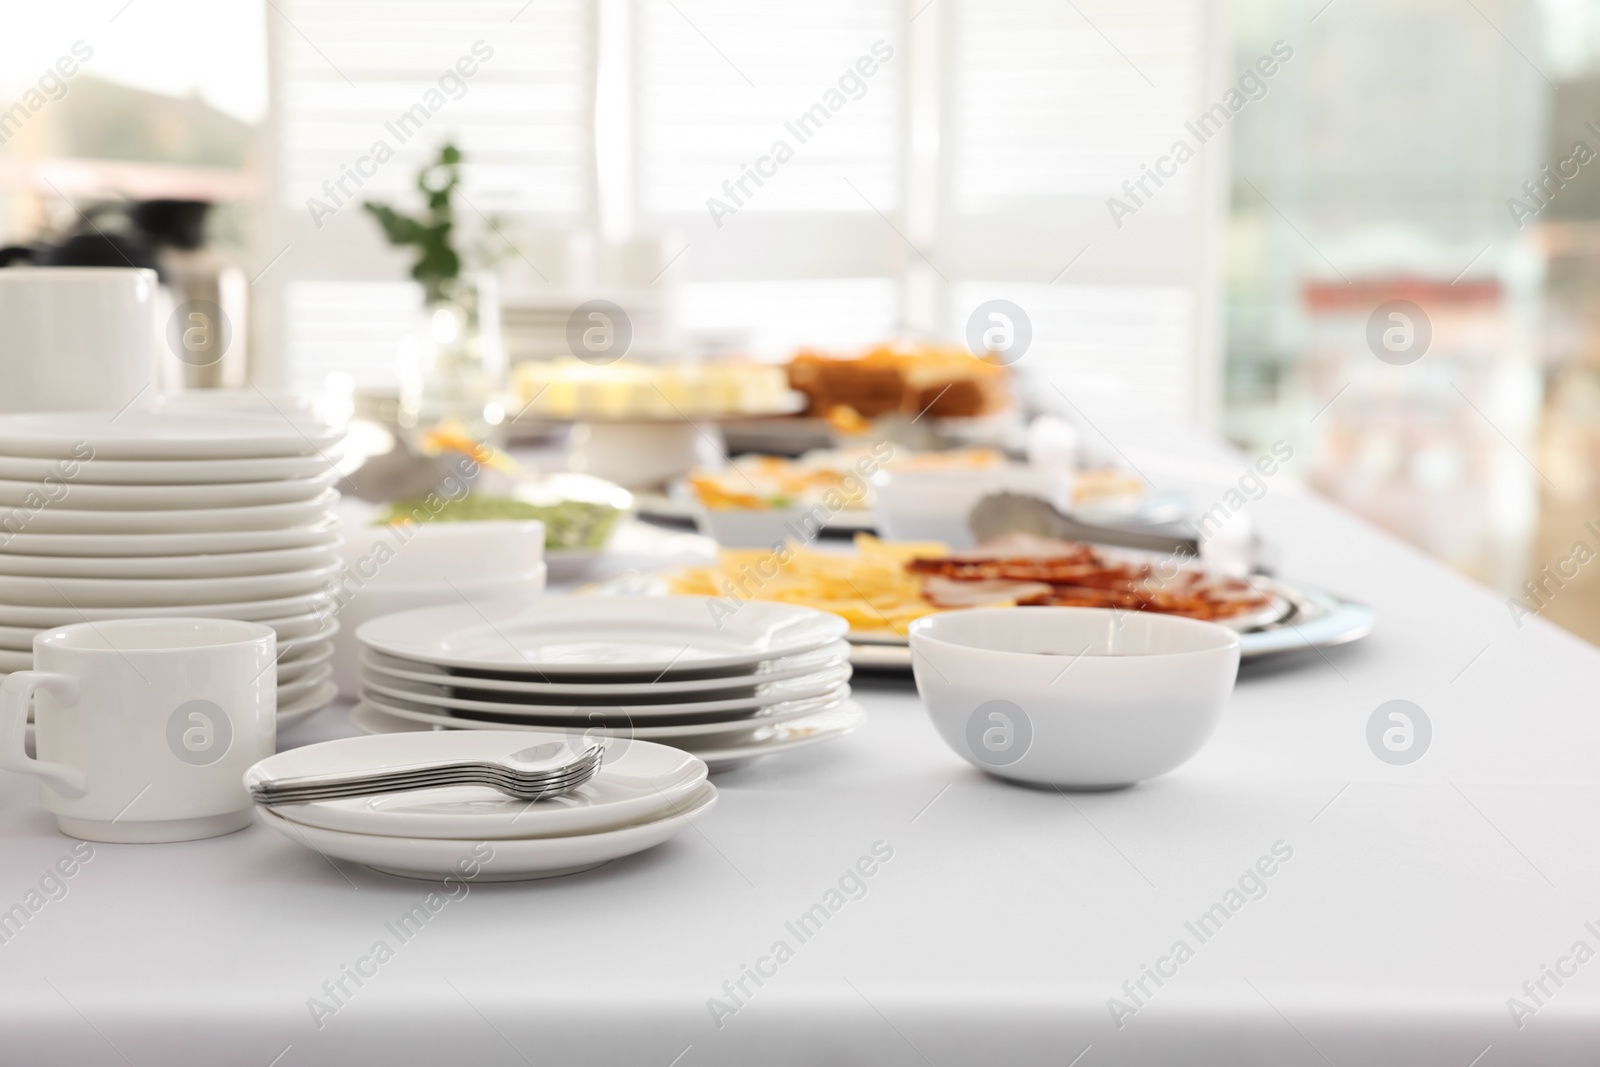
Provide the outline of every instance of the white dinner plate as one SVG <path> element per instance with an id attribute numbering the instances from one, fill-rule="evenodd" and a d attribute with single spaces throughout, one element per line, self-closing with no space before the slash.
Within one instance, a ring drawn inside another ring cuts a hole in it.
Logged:
<path id="1" fill-rule="evenodd" d="M 332 674 L 332 665 L 327 662 L 313 666 L 304 676 L 288 681 L 278 680 L 278 698 L 280 703 L 293 703 L 303 696 L 307 695 L 326 683 Z"/>
<path id="2" fill-rule="evenodd" d="M 310 649 L 309 654 L 292 660 L 280 655 L 277 661 L 277 681 L 280 687 L 308 676 L 314 668 L 325 666 L 333 653 L 331 642 Z"/>
<path id="3" fill-rule="evenodd" d="M 734 674 L 758 662 L 808 651 L 843 638 L 849 623 L 839 616 L 787 604 L 747 602 L 730 611 L 722 600 L 701 597 L 617 598 L 542 597 L 534 600 L 502 601 L 409 611 L 370 620 L 356 631 L 359 643 L 389 655 L 444 666 L 513 671 L 546 678 L 603 675 L 617 681 L 681 678 L 711 668 Z"/>
<path id="4" fill-rule="evenodd" d="M 711 774 L 736 769 L 764 756 L 789 751 L 841 737 L 855 730 L 866 718 L 865 709 L 856 701 L 848 700 L 828 710 L 743 734 L 714 738 L 701 743 L 684 742 L 682 748 L 706 762 Z M 392 734 L 422 732 L 443 733 L 438 727 L 421 724 L 388 714 L 366 703 L 358 703 L 349 714 L 351 725 L 368 734 Z"/>
<path id="5" fill-rule="evenodd" d="M 761 662 L 753 672 L 727 676 L 676 681 L 652 681 L 625 683 L 572 683 L 532 681 L 509 677 L 499 672 L 488 673 L 453 669 L 399 659 L 366 649 L 361 654 L 361 663 L 387 676 L 418 682 L 461 685 L 488 692 L 538 695 L 554 699 L 564 696 L 606 696 L 620 699 L 645 694 L 709 694 L 717 693 L 725 697 L 741 693 L 753 693 L 758 685 L 800 677 L 843 665 L 849 660 L 849 642 L 836 641 L 808 653 Z"/>
<path id="6" fill-rule="evenodd" d="M 45 629 L 79 622 L 148 617 L 195 617 L 233 619 L 245 621 L 265 621 L 320 611 L 326 616 L 334 598 L 330 593 L 315 593 L 277 599 L 227 603 L 146 607 L 62 608 L 23 606 L 0 604 L 0 625 Z"/>
<path id="7" fill-rule="evenodd" d="M 318 609 L 299 614 L 258 620 L 274 628 L 279 638 L 280 648 L 286 643 L 295 642 L 305 638 L 325 638 L 337 632 L 340 625 L 332 618 L 336 609 L 331 600 Z M 334 628 L 328 629 L 331 622 Z"/>
<path id="8" fill-rule="evenodd" d="M 335 490 L 325 490 L 309 500 L 259 506 L 138 511 L 103 511 L 72 509 L 52 504 L 38 508 L 0 508 L 0 530 L 12 530 L 30 535 L 45 534 L 85 535 L 90 534 L 186 534 L 224 532 L 255 532 L 309 526 L 327 518 L 339 495 Z M 73 503 L 70 494 L 64 502 Z"/>
<path id="9" fill-rule="evenodd" d="M 611 746 L 596 776 L 575 791 L 547 800 L 528 802 L 482 786 L 464 786 L 278 806 L 273 812 L 300 824 L 353 833 L 458 840 L 545 838 L 614 829 L 663 814 L 706 781 L 705 762 L 676 748 L 644 741 Z M 307 775 L 388 771 L 435 759 L 498 759 L 539 743 L 538 736 L 523 732 L 453 731 L 356 736 L 285 751 L 256 764 L 245 773 L 247 785 Z M 571 744 L 566 734 L 546 735 L 558 749 Z"/>
<path id="10" fill-rule="evenodd" d="M 473 717 L 463 717 L 429 705 L 362 692 L 362 700 L 384 713 L 426 725 L 479 730 L 545 730 L 605 737 L 631 738 L 676 743 L 679 739 L 748 732 L 760 725 L 777 723 L 814 714 L 843 702 L 850 694 L 848 685 L 823 697 L 769 706 L 758 714 L 730 720 L 655 726 L 644 725 L 604 726 L 584 716 L 573 717 L 570 729 L 552 719 L 546 720 L 513 721 L 504 716 L 493 719 L 475 717 L 491 713 L 472 712 Z"/>
<path id="11" fill-rule="evenodd" d="M 33 656 L 31 651 L 0 650 L 0 673 L 7 673 L 24 670 L 32 670 Z"/>
<path id="12" fill-rule="evenodd" d="M 278 651 L 281 663 L 285 660 L 305 660 L 304 653 L 331 646 L 331 638 L 338 633 L 341 627 L 337 619 L 331 614 L 323 617 L 321 624 L 309 632 L 296 636 L 285 637 L 280 633 L 278 643 Z"/>
<path id="13" fill-rule="evenodd" d="M 561 837 L 486 841 L 436 839 L 359 834 L 302 825 L 264 808 L 256 809 L 263 821 L 290 840 L 327 856 L 356 862 L 388 874 L 435 881 L 448 877 L 477 882 L 528 880 L 577 873 L 666 842 L 687 828 L 690 822 L 708 812 L 717 800 L 716 788 L 707 781 L 663 816 L 620 829 Z M 477 868 L 471 876 L 463 874 L 463 860 Z"/>
<path id="14" fill-rule="evenodd" d="M 329 616 L 311 613 L 286 620 L 278 619 L 259 620 L 275 629 L 280 637 L 277 645 L 280 665 L 306 661 L 309 657 L 305 653 L 314 653 L 319 661 L 331 655 L 331 637 L 340 630 L 337 620 Z M 0 626 L 0 650 L 31 652 L 34 635 L 52 627 Z M 296 636 L 284 637 L 286 632 Z"/>
<path id="15" fill-rule="evenodd" d="M 321 684 L 309 693 L 289 701 L 279 698 L 276 716 L 276 724 L 280 730 L 299 722 L 325 707 L 338 696 L 338 685 L 330 680 Z"/>
<path id="16" fill-rule="evenodd" d="M 157 486 L 261 482 L 314 477 L 324 473 L 341 455 L 329 449 L 321 454 L 267 458 L 125 461 L 93 458 L 81 461 L 64 469 L 60 459 L 0 456 L 0 479 L 38 483 L 51 477 L 73 485 L 144 485 Z"/>
<path id="17" fill-rule="evenodd" d="M 304 547 L 333 547 L 339 544 L 337 517 L 325 517 L 313 523 L 278 529 L 242 530 L 193 533 L 95 534 L 54 534 L 27 532 L 8 534 L 0 529 L 0 551 L 31 555 L 83 557 L 161 557 L 178 555 L 270 551 Z"/>
<path id="18" fill-rule="evenodd" d="M 315 498 L 332 486 L 340 476 L 336 469 L 327 466 L 321 474 L 306 478 L 234 484 L 160 486 L 156 485 L 106 486 L 67 480 L 59 487 L 50 487 L 48 496 L 42 483 L 0 479 L 0 506 L 51 507 L 101 511 L 228 508 L 294 502 Z"/>
<path id="19" fill-rule="evenodd" d="M 779 703 L 816 698 L 830 693 L 850 680 L 851 670 L 847 664 L 802 677 L 758 686 L 749 694 L 711 694 L 712 699 L 693 699 L 697 694 L 668 694 L 665 700 L 607 697 L 600 700 L 575 700 L 570 696 L 549 697 L 487 692 L 459 683 L 442 685 L 392 678 L 368 666 L 360 671 L 363 690 L 438 707 L 522 715 L 584 716 L 592 712 L 629 715 L 639 721 L 655 718 L 679 718 L 691 715 L 730 717 Z"/>
<path id="20" fill-rule="evenodd" d="M 133 408 L 120 412 L 96 411 L 25 413 L 0 416 L 0 455 L 19 457 L 134 460 L 194 460 L 314 455 L 335 445 L 343 434 L 331 428 L 304 423 L 292 423 L 280 416 L 248 412 L 208 415 Z"/>
<path id="21" fill-rule="evenodd" d="M 210 578 L 174 578 L 148 579 L 23 577 L 0 575 L 0 603 L 18 606 L 62 607 L 142 607 L 211 604 L 233 601 L 283 598 L 327 590 L 343 568 L 342 560 L 312 569 L 274 574 Z"/>
<path id="22" fill-rule="evenodd" d="M 0 575 L 61 578 L 153 579 L 185 579 L 242 576 L 283 573 L 324 566 L 337 562 L 340 557 L 332 548 L 312 547 L 258 552 L 143 557 L 127 556 L 88 557 L 9 554 L 0 550 Z"/>

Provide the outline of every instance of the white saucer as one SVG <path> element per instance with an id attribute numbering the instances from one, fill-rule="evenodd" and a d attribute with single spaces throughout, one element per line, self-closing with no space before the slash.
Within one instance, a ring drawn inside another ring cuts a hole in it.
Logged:
<path id="1" fill-rule="evenodd" d="M 310 654 L 303 659 L 293 661 L 280 657 L 277 664 L 276 678 L 280 687 L 307 677 L 311 674 L 313 668 L 326 664 L 333 654 L 332 642 L 311 648 Z"/>
<path id="2" fill-rule="evenodd" d="M 793 605 L 749 601 L 730 613 L 722 601 L 703 597 L 615 598 L 544 597 L 528 601 L 505 601 L 422 609 L 376 618 L 362 625 L 355 635 L 364 646 L 396 657 L 445 666 L 524 673 L 536 677 L 604 676 L 616 681 L 680 677 L 700 670 L 721 669 L 728 673 L 745 673 L 758 662 L 813 650 L 844 637 L 849 624 L 839 616 Z"/>
<path id="3" fill-rule="evenodd" d="M 603 713 L 606 709 L 584 709 L 570 717 L 571 728 L 557 725 L 557 719 L 567 720 L 566 716 L 553 715 L 525 722 L 469 718 L 445 713 L 444 709 L 375 694 L 363 689 L 362 700 L 386 714 L 427 725 L 470 730 L 499 730 L 558 731 L 602 737 L 621 737 L 677 743 L 680 739 L 750 731 L 760 725 L 777 723 L 812 715 L 843 702 L 850 694 L 849 685 L 843 685 L 826 695 L 813 699 L 773 705 L 749 716 L 688 724 L 603 726 L 604 719 L 592 719 L 587 716 Z"/>
<path id="4" fill-rule="evenodd" d="M 321 592 L 276 599 L 224 603 L 142 607 L 72 608 L 32 607 L 0 604 L 0 626 L 46 629 L 86 621 L 150 617 L 202 617 L 260 621 L 321 611 L 324 618 L 334 601 L 332 594 Z"/>
<path id="5" fill-rule="evenodd" d="M 450 876 L 462 881 L 508 881 L 538 879 L 577 873 L 663 843 L 685 830 L 691 821 L 709 811 L 718 798 L 716 788 L 708 782 L 679 802 L 668 816 L 616 830 L 551 838 L 496 840 L 451 840 L 359 834 L 302 825 L 260 807 L 256 810 L 264 822 L 290 840 L 327 856 L 359 863 L 384 873 L 436 882 Z M 462 862 L 478 868 L 469 876 L 463 872 Z"/>
<path id="6" fill-rule="evenodd" d="M 0 533 L 0 551 L 31 555 L 87 557 L 126 556 L 167 556 L 171 555 L 265 551 L 303 547 L 335 547 L 338 543 L 338 518 L 322 517 L 315 522 L 286 528 L 219 531 L 111 534 L 107 533 L 59 534 L 38 532 Z"/>
<path id="7" fill-rule="evenodd" d="M 340 557 L 332 547 L 307 547 L 258 552 L 139 557 L 133 556 L 108 556 L 104 557 L 47 555 L 33 556 L 0 552 L 0 575 L 60 578 L 157 579 L 189 579 L 246 576 L 283 573 L 325 566 L 337 562 Z"/>
<path id="8" fill-rule="evenodd" d="M 251 600 L 278 599 L 326 590 L 345 565 L 337 560 L 317 568 L 279 573 L 207 578 L 61 578 L 0 575 L 0 602 L 14 606 L 76 608 L 185 606 Z"/>
<path id="9" fill-rule="evenodd" d="M 288 421 L 280 416 L 241 412 L 218 415 L 203 415 L 180 412 L 166 414 L 138 407 L 119 412 L 97 411 L 25 413 L 0 416 L 0 455 L 82 460 L 86 444 L 93 459 L 138 460 L 184 460 L 314 455 L 337 444 L 343 433 L 328 427 Z"/>
<path id="10" fill-rule="evenodd" d="M 367 666 L 360 671 L 362 690 L 437 707 L 518 715 L 568 715 L 580 717 L 596 711 L 612 714 L 626 714 L 641 722 L 654 718 L 750 711 L 775 704 L 816 698 L 829 694 L 849 681 L 852 671 L 845 665 L 790 680 L 759 685 L 752 694 L 705 700 L 691 699 L 697 694 L 677 694 L 684 699 L 673 702 L 624 703 L 628 698 L 608 698 L 607 704 L 563 703 L 571 697 L 525 697 L 516 701 L 487 699 L 495 696 L 455 682 L 447 686 L 390 678 Z"/>
<path id="11" fill-rule="evenodd" d="M 453 840 L 476 839 L 544 838 L 615 829 L 662 815 L 704 783 L 708 772 L 703 761 L 676 748 L 643 742 L 611 745 L 600 771 L 588 783 L 561 797 L 530 803 L 483 786 L 462 786 L 281 806 L 272 811 L 299 824 L 352 833 Z M 493 759 L 537 744 L 541 736 L 518 732 L 450 732 L 365 735 L 286 751 L 255 764 L 246 774 L 247 785 L 306 775 L 338 773 L 355 769 L 381 771 L 436 759 Z M 567 735 L 549 734 L 544 739 L 565 744 Z"/>
<path id="12" fill-rule="evenodd" d="M 684 749 L 707 763 L 712 774 L 739 768 L 764 756 L 785 752 L 841 737 L 855 730 L 866 719 L 866 711 L 857 701 L 847 700 L 832 709 L 746 734 L 738 734 L 716 738 L 714 743 L 681 745 Z M 364 702 L 355 705 L 349 713 L 350 724 L 367 734 L 389 734 L 419 732 L 447 733 L 452 732 L 390 715 Z"/>
<path id="13" fill-rule="evenodd" d="M 295 724 L 325 707 L 338 696 L 338 685 L 330 680 L 322 684 L 309 694 L 287 703 L 280 701 L 276 713 L 276 722 L 279 730 Z"/>
<path id="14" fill-rule="evenodd" d="M 226 459 L 119 460 L 94 458 L 81 461 L 69 480 L 75 485 L 130 485 L 229 484 L 315 477 L 328 470 L 330 461 L 339 458 L 334 451 L 321 454 L 264 458 Z M 61 460 L 45 458 L 0 456 L 0 478 L 36 483 L 51 475 L 68 480 L 61 468 Z"/>
<path id="15" fill-rule="evenodd" d="M 369 649 L 361 652 L 361 665 L 386 676 L 414 682 L 468 687 L 488 693 L 493 692 L 537 695 L 555 700 L 563 696 L 606 696 L 620 699 L 645 694 L 706 694 L 728 691 L 752 691 L 759 685 L 801 677 L 847 664 L 851 649 L 847 641 L 836 641 L 808 653 L 761 662 L 751 673 L 696 679 L 614 683 L 549 682 L 496 677 L 394 658 Z"/>
<path id="16" fill-rule="evenodd" d="M 256 532 L 292 528 L 315 523 L 324 518 L 337 500 L 338 492 L 324 489 L 316 498 L 294 502 L 258 506 L 138 511 L 104 511 L 76 509 L 53 505 L 40 508 L 0 508 L 0 528 L 24 532 L 29 535 L 50 534 L 77 535 L 100 534 L 140 535 L 161 534 L 193 534 L 199 532 Z M 66 500 L 71 503 L 70 491 Z"/>
<path id="17" fill-rule="evenodd" d="M 80 510 L 113 510 L 210 509 L 269 505 L 314 499 L 332 486 L 339 476 L 338 471 L 324 464 L 324 470 L 312 477 L 271 481 L 208 485 L 141 485 L 109 486 L 81 483 L 76 478 L 65 481 L 60 506 Z M 43 494 L 39 482 L 0 479 L 0 506 L 35 506 Z"/>
<path id="18" fill-rule="evenodd" d="M 278 703 L 292 705 L 302 697 L 327 684 L 332 674 L 332 664 L 322 663 L 312 667 L 301 676 L 287 681 L 280 679 L 278 683 Z"/>

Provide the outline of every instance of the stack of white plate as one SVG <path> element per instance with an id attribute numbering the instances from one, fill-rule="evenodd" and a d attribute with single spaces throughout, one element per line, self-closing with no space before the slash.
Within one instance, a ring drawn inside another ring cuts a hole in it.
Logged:
<path id="1" fill-rule="evenodd" d="M 571 734 L 650 740 L 690 751 L 718 771 L 752 759 L 839 736 L 858 726 L 865 712 L 850 699 L 847 621 L 829 613 L 782 603 L 745 602 L 742 606 L 708 598 L 549 598 L 413 610 L 370 620 L 354 632 L 361 649 L 361 700 L 351 720 L 368 734 L 437 729 L 562 731 Z"/>
<path id="2" fill-rule="evenodd" d="M 42 630 L 78 622 L 153 616 L 193 616 L 265 622 L 279 633 L 279 723 L 284 726 L 326 705 L 337 693 L 330 679 L 335 585 L 340 574 L 332 453 L 340 434 L 324 425 L 251 412 L 216 415 L 176 410 L 133 409 L 123 412 L 34 413 L 0 416 L 0 673 L 31 668 L 33 636 Z"/>
<path id="3" fill-rule="evenodd" d="M 574 873 L 663 843 L 713 806 L 717 795 L 704 762 L 677 749 L 645 742 L 607 741 L 604 761 L 595 776 L 570 794 L 528 803 L 483 786 L 457 786 L 257 808 L 265 822 L 297 844 L 401 876 L 469 882 L 539 878 Z M 565 735 L 499 731 L 461 731 L 355 737 L 292 749 L 257 763 L 245 776 L 251 786 L 283 778 L 374 773 L 448 760 L 499 760 L 535 747 L 579 751 Z"/>

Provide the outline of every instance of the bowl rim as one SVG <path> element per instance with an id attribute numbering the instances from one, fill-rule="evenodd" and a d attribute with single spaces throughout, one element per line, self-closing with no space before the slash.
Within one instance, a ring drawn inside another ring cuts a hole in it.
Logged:
<path id="1" fill-rule="evenodd" d="M 1094 661 L 1148 662 L 1155 660 L 1177 660 L 1188 657 L 1206 656 L 1239 650 L 1240 633 L 1217 623 L 1170 614 L 1150 612 L 1119 612 L 1115 609 L 1067 606 L 1011 606 L 1007 607 L 971 608 L 940 612 L 913 620 L 908 629 L 908 639 L 914 653 L 919 643 L 963 654 L 973 653 L 999 657 L 1019 663 L 1059 662 L 1063 654 L 1027 652 L 986 648 L 929 633 L 945 617 L 970 617 L 984 615 L 1012 615 L 1023 612 L 1042 617 L 1049 615 L 1102 618 L 1119 614 L 1138 615 L 1155 621 L 1155 625 L 1176 625 L 1180 627 L 1197 627 L 1223 640 L 1217 646 L 1179 651 L 1104 655 L 1087 652 L 1081 653 L 1077 658 Z"/>

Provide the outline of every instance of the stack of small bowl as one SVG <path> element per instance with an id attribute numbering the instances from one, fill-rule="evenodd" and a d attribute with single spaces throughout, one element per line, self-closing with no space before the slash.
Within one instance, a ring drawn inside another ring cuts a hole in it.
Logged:
<path id="1" fill-rule="evenodd" d="M 33 640 L 37 633 L 71 623 L 154 616 L 227 618 L 267 623 L 278 633 L 279 725 L 286 725 L 325 706 L 337 692 L 330 681 L 335 583 L 340 573 L 332 454 L 341 434 L 321 423 L 256 412 L 208 413 L 134 408 L 123 412 L 34 413 L 0 416 L 0 673 L 31 668 Z"/>

